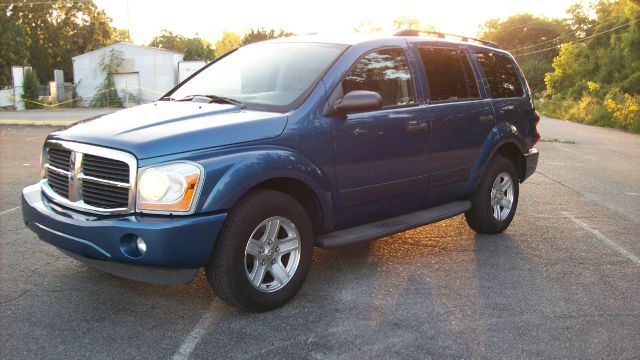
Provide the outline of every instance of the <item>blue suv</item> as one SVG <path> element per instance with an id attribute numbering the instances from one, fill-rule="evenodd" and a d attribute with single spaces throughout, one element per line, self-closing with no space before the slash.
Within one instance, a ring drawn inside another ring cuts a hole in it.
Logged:
<path id="1" fill-rule="evenodd" d="M 100 117 L 50 134 L 44 144 L 42 181 L 23 190 L 23 214 L 26 225 L 42 239 L 76 259 L 107 272 L 130 279 L 165 284 L 188 282 L 202 266 L 214 291 L 223 301 L 254 312 L 276 308 L 296 295 L 309 271 L 314 246 L 341 246 L 379 238 L 464 213 L 469 226 L 477 232 L 491 234 L 505 231 L 516 213 L 520 183 L 533 173 L 537 164 L 538 119 L 526 81 L 512 56 L 492 43 L 437 34 L 421 35 L 414 31 L 404 31 L 391 37 L 339 39 L 316 36 L 281 39 L 246 46 L 216 60 L 182 83 L 158 101 Z"/>

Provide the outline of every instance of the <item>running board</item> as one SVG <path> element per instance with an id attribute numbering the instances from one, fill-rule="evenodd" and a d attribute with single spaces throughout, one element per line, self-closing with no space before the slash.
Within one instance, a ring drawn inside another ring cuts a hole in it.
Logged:
<path id="1" fill-rule="evenodd" d="M 316 241 L 316 245 L 320 247 L 335 247 L 355 244 L 372 240 L 384 237 L 443 220 L 465 212 L 470 209 L 471 205 L 470 201 L 455 201 L 427 209 L 383 220 L 336 231 L 319 236 Z"/>

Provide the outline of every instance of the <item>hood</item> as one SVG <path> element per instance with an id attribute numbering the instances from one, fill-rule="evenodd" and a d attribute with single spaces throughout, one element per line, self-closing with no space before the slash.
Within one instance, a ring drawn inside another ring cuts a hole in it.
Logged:
<path id="1" fill-rule="evenodd" d="M 282 133 L 287 121 L 287 116 L 279 113 L 244 110 L 234 105 L 208 103 L 158 101 L 158 102 L 123 110 L 75 125 L 67 129 L 51 134 L 51 139 L 81 142 L 124 150 L 133 153 L 138 159 L 142 159 L 171 154 L 277 137 Z"/>

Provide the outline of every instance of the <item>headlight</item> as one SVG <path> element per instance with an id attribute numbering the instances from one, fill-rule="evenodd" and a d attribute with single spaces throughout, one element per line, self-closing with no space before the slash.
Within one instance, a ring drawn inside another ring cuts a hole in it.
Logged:
<path id="1" fill-rule="evenodd" d="M 137 206 L 139 210 L 146 210 L 166 212 L 189 212 L 192 208 L 197 193 L 199 189 L 202 172 L 201 168 L 197 165 L 193 163 L 180 162 L 164 165 L 145 168 L 141 170 L 138 177 L 137 196 Z"/>

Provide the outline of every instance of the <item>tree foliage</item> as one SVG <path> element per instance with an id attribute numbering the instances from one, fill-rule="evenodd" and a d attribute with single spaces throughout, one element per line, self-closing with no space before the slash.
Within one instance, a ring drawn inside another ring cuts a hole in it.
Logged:
<path id="1" fill-rule="evenodd" d="M 251 28 L 249 32 L 245 33 L 242 37 L 240 42 L 240 46 L 244 46 L 249 44 L 272 39 L 292 36 L 296 34 L 286 31 L 280 28 L 277 32 L 274 28 L 267 31 L 265 28 Z"/>
<path id="2" fill-rule="evenodd" d="M 540 17 L 525 13 L 511 16 L 505 20 L 495 19 L 490 19 L 481 26 L 478 37 L 498 43 L 501 47 L 512 52 L 518 61 L 533 91 L 538 92 L 545 90 L 544 78 L 546 73 L 552 71 L 552 60 L 559 53 L 554 47 L 564 42 L 574 40 L 574 33 L 567 22 L 563 20 Z"/>
<path id="3" fill-rule="evenodd" d="M 21 66 L 27 64 L 29 59 L 29 54 L 27 49 L 28 45 L 28 39 L 24 27 L 21 25 L 12 21 L 5 13 L 0 13 L 0 34 L 2 34 L 2 41 L 0 41 L 0 86 L 5 85 L 10 85 L 12 81 L 11 66 Z"/>
<path id="4" fill-rule="evenodd" d="M 122 29 L 114 28 L 113 30 L 113 34 L 110 41 L 111 44 L 122 42 L 131 42 L 129 31 L 128 29 Z"/>
<path id="5" fill-rule="evenodd" d="M 232 50 L 236 49 L 241 46 L 241 37 L 237 34 L 233 32 L 224 31 L 221 39 L 216 42 L 215 47 L 216 52 L 218 56 L 221 56 Z"/>
<path id="6" fill-rule="evenodd" d="M 606 1 L 602 0 L 582 8 L 575 6 L 571 8 L 572 18 L 570 22 L 577 34 L 576 41 L 561 45 L 559 54 L 553 61 L 553 71 L 546 75 L 545 80 L 549 96 L 541 103 L 542 109 L 556 116 L 573 119 L 584 122 L 617 127 L 640 132 L 640 22 L 636 22 L 640 17 L 640 4 L 632 0 Z M 592 19 L 587 14 L 596 14 Z"/>
<path id="7" fill-rule="evenodd" d="M 187 61 L 199 60 L 208 62 L 215 59 L 216 55 L 211 43 L 196 36 L 195 38 L 187 39 L 184 54 L 184 60 Z"/>
<path id="8" fill-rule="evenodd" d="M 192 39 L 165 29 L 162 29 L 160 34 L 154 37 L 149 45 L 155 47 L 178 52 L 183 53 L 185 62 L 186 61 L 198 60 L 207 61 L 215 60 L 216 54 L 210 42 L 202 39 L 197 35 Z"/>
<path id="9" fill-rule="evenodd" d="M 71 80 L 72 76 L 72 57 L 104 46 L 110 43 L 113 33 L 113 29 L 110 24 L 111 19 L 90 0 L 81 2 L 69 0 L 56 0 L 44 2 L 36 2 L 24 0 L 14 2 L 0 10 L 3 14 L 13 24 L 22 27 L 27 38 L 26 48 L 29 55 L 27 60 L 37 73 L 43 83 L 49 78 L 53 69 L 60 69 L 64 71 L 66 79 Z M 14 46 L 25 46 L 23 41 Z M 6 35 L 3 31 L 3 42 Z"/>
<path id="10" fill-rule="evenodd" d="M 365 22 L 360 22 L 359 24 L 352 28 L 352 31 L 356 33 L 371 34 L 378 34 L 383 33 L 383 31 L 382 27 L 375 25 L 373 22 L 369 21 L 363 21 Z"/>
<path id="11" fill-rule="evenodd" d="M 406 29 L 422 29 L 421 21 L 419 19 L 411 18 L 407 16 L 403 16 L 395 19 L 392 22 L 392 29 L 395 31 Z"/>
<path id="12" fill-rule="evenodd" d="M 41 87 L 36 71 L 30 68 L 26 68 L 24 72 L 23 87 L 23 92 L 22 99 L 24 99 L 24 104 L 26 109 L 36 109 L 41 107 L 38 103 Z"/>
<path id="13" fill-rule="evenodd" d="M 155 47 L 177 52 L 183 52 L 186 46 L 187 38 L 182 35 L 173 33 L 172 31 L 165 29 L 161 29 L 161 33 L 153 38 L 149 45 Z"/>
<path id="14" fill-rule="evenodd" d="M 547 75 L 546 82 L 550 93 L 578 99 L 587 87 L 587 82 L 594 82 L 600 85 L 600 92 L 605 92 L 614 87 L 618 87 L 628 93 L 636 94 L 640 93 L 640 24 L 632 22 L 640 18 L 640 6 L 637 2 L 630 0 L 622 0 L 614 2 L 601 1 L 591 5 L 591 10 L 597 15 L 592 27 L 584 30 L 582 36 L 578 39 L 583 41 L 563 45 L 559 55 L 553 62 L 554 71 Z M 609 30 L 626 24 L 630 24 L 614 31 Z M 577 23 L 583 19 L 580 17 L 573 22 Z M 578 15 L 587 11 L 577 11 Z"/>

